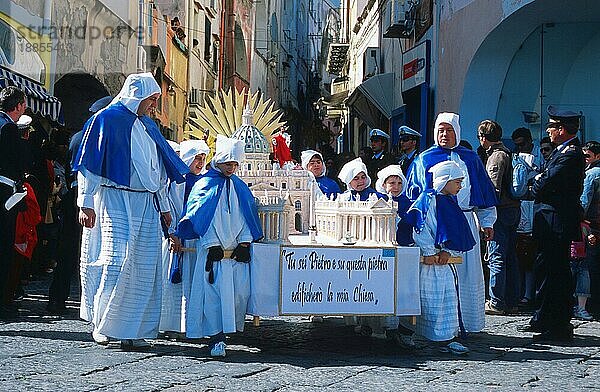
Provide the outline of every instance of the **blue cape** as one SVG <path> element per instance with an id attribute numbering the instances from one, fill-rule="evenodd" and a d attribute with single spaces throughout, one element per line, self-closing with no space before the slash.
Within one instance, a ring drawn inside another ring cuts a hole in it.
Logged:
<path id="1" fill-rule="evenodd" d="M 357 200 L 357 195 L 359 196 L 358 201 L 367 201 L 370 195 L 374 194 L 379 198 L 386 200 L 388 200 L 388 196 L 378 192 L 372 188 L 368 187 L 363 190 L 359 192 L 354 190 L 350 190 L 353 200 Z"/>
<path id="2" fill-rule="evenodd" d="M 410 200 L 415 201 L 423 191 L 433 188 L 433 174 L 429 172 L 429 169 L 436 164 L 446 160 L 450 160 L 450 155 L 452 151 L 458 154 L 467 167 L 470 184 L 470 204 L 472 207 L 485 208 L 496 206 L 498 202 L 495 189 L 478 155 L 474 152 L 462 146 L 458 146 L 452 150 L 443 148 L 439 146 L 433 146 L 428 149 L 417 156 L 411 165 L 407 177 L 408 187 L 406 193 Z"/>
<path id="3" fill-rule="evenodd" d="M 396 196 L 392 196 L 392 199 L 398 203 L 398 209 L 397 214 L 402 219 L 398 222 L 396 234 L 396 240 L 399 246 L 411 246 L 414 242 L 412 235 L 412 225 L 406 221 L 406 214 L 408 210 L 411 205 L 411 201 L 403 194 Z"/>
<path id="4" fill-rule="evenodd" d="M 138 117 L 143 124 L 148 134 L 156 144 L 158 153 L 166 169 L 167 175 L 170 180 L 179 183 L 184 181 L 183 175 L 189 172 L 188 168 L 170 146 L 160 132 L 155 122 L 148 116 L 139 117 L 118 101 L 88 119 L 83 129 L 84 135 L 76 157 L 73 162 L 73 172 L 82 167 L 95 174 L 108 179 L 122 186 L 130 186 L 131 156 L 131 132 L 134 122 Z"/>
<path id="5" fill-rule="evenodd" d="M 414 227 L 415 231 L 419 232 L 424 228 L 427 214 L 431 204 L 432 199 L 436 197 L 436 215 L 437 225 L 434 245 L 439 248 L 444 247 L 451 250 L 465 252 L 471 250 L 476 243 L 467 220 L 459 206 L 455 196 L 441 194 L 432 189 L 429 189 L 419 195 L 418 199 L 415 201 L 406 214 L 406 221 Z"/>
<path id="6" fill-rule="evenodd" d="M 179 223 L 176 235 L 182 239 L 192 239 L 199 238 L 205 235 L 208 229 L 216 210 L 217 204 L 228 178 L 214 168 L 210 168 L 210 170 L 199 179 L 193 187 L 188 199 L 183 216 Z M 262 226 L 258 216 L 255 199 L 249 188 L 239 177 L 233 175 L 229 178 L 233 184 L 236 192 L 245 223 L 249 226 L 254 242 L 263 237 Z"/>
<path id="7" fill-rule="evenodd" d="M 186 204 L 192 189 L 196 182 L 201 178 L 202 178 L 203 174 L 196 175 L 190 172 L 190 173 L 186 174 L 185 176 L 185 180 L 184 201 L 184 205 Z"/>
<path id="8" fill-rule="evenodd" d="M 329 199 L 332 194 L 334 195 L 334 198 L 341 193 L 339 186 L 334 180 L 330 178 L 325 176 L 315 178 L 318 184 L 320 189 L 327 197 Z"/>

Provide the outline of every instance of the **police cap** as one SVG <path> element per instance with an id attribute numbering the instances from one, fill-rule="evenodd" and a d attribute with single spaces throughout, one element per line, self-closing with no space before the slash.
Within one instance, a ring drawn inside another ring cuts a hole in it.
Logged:
<path id="1" fill-rule="evenodd" d="M 421 136 L 421 134 L 417 131 L 407 126 L 403 126 L 405 125 L 399 127 L 399 133 L 400 137 L 405 136 L 414 136 L 420 138 Z"/>
<path id="2" fill-rule="evenodd" d="M 547 126 L 558 123 L 565 125 L 570 125 L 579 128 L 579 122 L 582 114 L 571 111 L 565 110 L 560 110 L 556 107 L 552 105 L 548 105 L 547 112 L 549 117 L 549 121 Z"/>
<path id="3" fill-rule="evenodd" d="M 372 129 L 369 134 L 369 135 L 371 139 L 378 138 L 384 138 L 388 140 L 390 139 L 390 136 L 385 132 L 379 129 Z"/>

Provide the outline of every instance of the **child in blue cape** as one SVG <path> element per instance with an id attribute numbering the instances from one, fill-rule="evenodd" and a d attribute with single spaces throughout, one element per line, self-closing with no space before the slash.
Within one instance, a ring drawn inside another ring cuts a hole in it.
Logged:
<path id="1" fill-rule="evenodd" d="M 222 357 L 226 355 L 225 334 L 243 331 L 247 305 L 250 294 L 250 273 L 249 264 L 251 256 L 250 244 L 263 237 L 262 226 L 258 217 L 255 199 L 247 185 L 234 174 L 243 160 L 245 145 L 242 140 L 232 139 L 218 135 L 215 154 L 211 162 L 211 167 L 194 185 L 189 196 L 184 216 L 179 223 L 176 235 L 183 239 L 197 239 L 196 244 L 197 261 L 193 275 L 189 299 L 186 310 L 186 336 L 192 338 L 210 337 L 209 343 L 211 356 Z"/>
<path id="2" fill-rule="evenodd" d="M 202 176 L 206 172 L 205 160 L 211 150 L 203 140 L 186 140 L 180 144 L 169 142 L 176 152 L 178 152 L 182 160 L 189 168 L 190 172 L 185 175 L 185 182 L 178 184 L 171 182 L 168 188 L 168 197 L 171 215 L 173 219 L 169 232 L 169 239 L 163 241 L 163 270 L 162 289 L 163 287 L 161 314 L 159 329 L 161 331 L 181 333 L 185 331 L 185 322 L 186 318 L 185 307 L 191 286 L 192 276 L 196 262 L 196 253 L 188 250 L 195 248 L 195 240 L 188 240 L 183 243 L 174 235 L 179 221 L 183 216 L 184 207 L 193 186 Z M 184 247 L 187 252 L 175 252 L 171 249 Z"/>
<path id="3" fill-rule="evenodd" d="M 378 172 L 375 189 L 380 193 L 392 198 L 397 204 L 397 222 L 396 241 L 399 246 L 411 246 L 415 244 L 412 238 L 413 227 L 405 221 L 406 214 L 411 204 L 410 200 L 402 193 L 406 184 L 406 179 L 403 173 L 400 165 L 389 165 Z M 401 317 L 391 316 L 386 318 L 376 317 L 367 317 L 361 318 L 363 323 L 369 325 L 375 333 L 380 332 L 382 327 L 386 329 L 386 336 L 392 338 L 400 348 L 407 350 L 413 350 L 416 346 L 413 339 L 414 333 L 412 329 L 411 317 Z"/>
<path id="4" fill-rule="evenodd" d="M 463 355 L 468 353 L 468 348 L 453 339 L 465 333 L 460 313 L 460 299 L 458 295 L 458 276 L 454 265 L 448 263 L 450 257 L 457 257 L 472 249 L 475 242 L 467 221 L 456 200 L 456 195 L 460 191 L 465 174 L 454 161 L 444 161 L 435 165 L 429 170 L 433 175 L 433 188 L 423 191 L 408 211 L 406 219 L 414 228 L 413 238 L 421 250 L 422 260 L 420 267 L 420 281 L 421 315 L 417 317 L 416 332 L 432 341 L 445 342 L 442 351 Z"/>
<path id="5" fill-rule="evenodd" d="M 341 200 L 367 201 L 371 195 L 375 195 L 375 197 L 387 200 L 387 196 L 376 191 L 370 187 L 371 183 L 371 179 L 368 175 L 368 170 L 366 166 L 360 158 L 356 158 L 343 166 L 338 176 L 347 186 L 347 190 L 339 196 Z"/>
<path id="6" fill-rule="evenodd" d="M 375 189 L 380 193 L 392 198 L 397 204 L 397 223 L 396 240 L 399 246 L 411 246 L 415 243 L 412 237 L 412 226 L 405 221 L 406 213 L 412 203 L 403 192 L 406 183 L 406 179 L 401 169 L 401 165 L 390 165 L 379 171 Z"/>
<path id="7" fill-rule="evenodd" d="M 329 199 L 333 196 L 334 200 L 341 191 L 338 184 L 332 179 L 325 176 L 326 170 L 321 153 L 313 150 L 304 150 L 301 154 L 302 167 L 313 175 L 318 185 L 319 191 Z"/>

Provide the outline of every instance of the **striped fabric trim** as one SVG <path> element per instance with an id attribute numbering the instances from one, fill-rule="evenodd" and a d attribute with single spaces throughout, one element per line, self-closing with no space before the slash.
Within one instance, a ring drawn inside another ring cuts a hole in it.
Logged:
<path id="1" fill-rule="evenodd" d="M 64 125 L 62 113 L 62 104 L 57 98 L 49 94 L 47 90 L 41 85 L 33 81 L 7 69 L 0 66 L 0 87 L 4 88 L 8 86 L 14 86 L 20 88 L 26 94 L 27 100 L 27 104 L 33 113 L 37 113 L 49 118 Z"/>

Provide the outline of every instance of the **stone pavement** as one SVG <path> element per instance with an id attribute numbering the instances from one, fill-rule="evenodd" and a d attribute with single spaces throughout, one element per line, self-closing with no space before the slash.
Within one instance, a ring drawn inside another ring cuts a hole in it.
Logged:
<path id="1" fill-rule="evenodd" d="M 143 352 L 125 352 L 96 345 L 91 338 L 91 326 L 76 317 L 76 303 L 72 302 L 73 315 L 62 318 L 44 314 L 47 279 L 27 288 L 29 294 L 22 304 L 22 317 L 16 322 L 0 322 L 0 391 L 110 391 L 114 390 L 135 391 L 347 391 L 456 390 L 465 391 L 535 389 L 542 391 L 600 389 L 600 323 L 576 321 L 576 339 L 569 345 L 533 344 L 530 334 L 516 332 L 516 326 L 526 324 L 527 316 L 488 316 L 486 331 L 470 336 L 467 343 L 472 352 L 467 357 L 459 358 L 439 352 L 435 345 L 418 339 L 419 348 L 415 353 L 401 352 L 392 343 L 355 335 L 351 327 L 345 326 L 341 318 L 326 318 L 323 324 L 314 324 L 297 317 L 284 317 L 262 320 L 260 327 L 254 327 L 249 321 L 245 334 L 228 339 L 227 357 L 223 359 L 209 358 L 205 340 L 185 342 L 164 339 L 154 341 L 154 347 Z"/>

